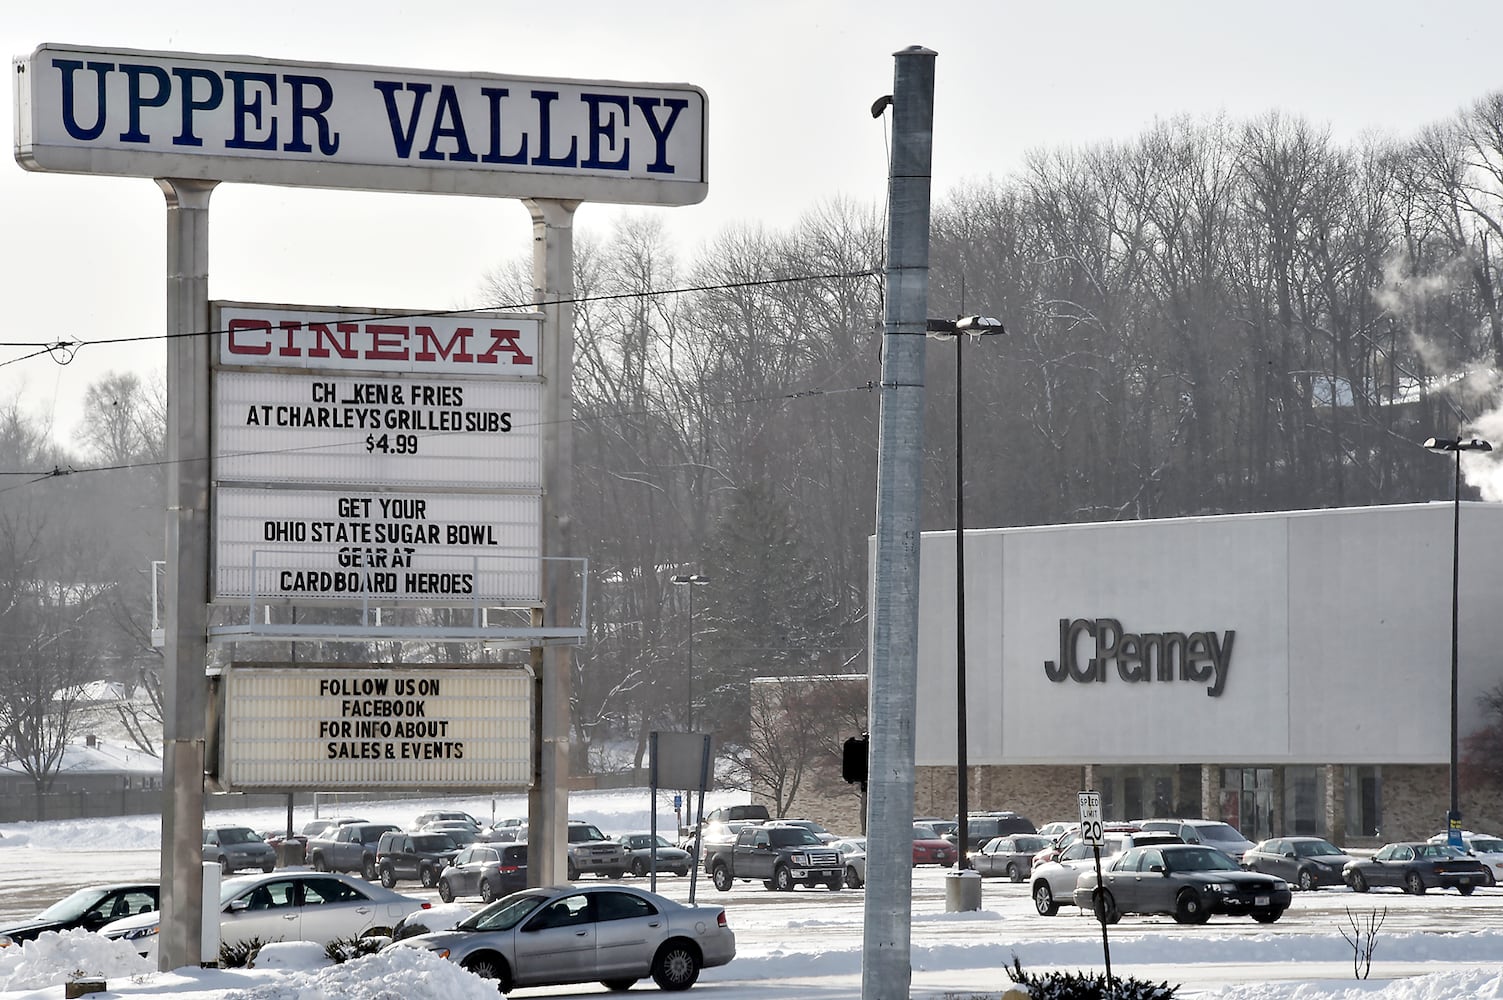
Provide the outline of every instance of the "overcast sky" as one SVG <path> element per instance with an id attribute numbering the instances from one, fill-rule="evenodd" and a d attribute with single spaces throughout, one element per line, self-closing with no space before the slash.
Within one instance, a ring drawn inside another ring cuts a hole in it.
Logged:
<path id="1" fill-rule="evenodd" d="M 1495 2 L 1270 2 L 1236 7 L 1183 0 L 1130 5 L 1094 0 L 1063 5 L 1001 0 L 836 3 L 823 0 L 765 0 L 757 4 L 534 2 L 452 0 L 211 4 L 172 8 L 63 0 L 7 7 L 0 33 L 11 56 L 26 56 L 42 42 L 504 74 L 694 84 L 708 93 L 710 195 L 700 205 L 660 210 L 586 204 L 576 218 L 581 231 L 605 235 L 620 214 L 658 214 L 685 253 L 730 225 L 787 228 L 809 209 L 840 197 L 877 205 L 886 197 L 886 124 L 870 118 L 871 102 L 892 89 L 894 51 L 916 43 L 937 51 L 934 189 L 936 199 L 964 180 L 1012 175 L 1028 150 L 1130 137 L 1164 116 L 1225 114 L 1239 121 L 1277 108 L 1327 127 L 1342 142 L 1371 129 L 1404 136 L 1503 85 L 1497 70 L 1503 6 Z M 477 286 L 488 267 L 529 252 L 530 228 L 525 208 L 513 201 L 221 185 L 211 201 L 210 296 L 237 300 L 402 309 L 448 309 L 478 305 Z M 162 193 L 149 180 L 28 173 L 12 160 L 0 167 L 2 342 L 31 342 L 158 334 L 164 329 L 165 210 Z M 123 348 L 87 347 L 66 367 L 41 358 L 3 365 L 28 350 L 0 347 L 0 394 L 51 418 L 59 438 L 72 433 L 86 384 L 112 369 L 160 370 L 166 350 L 155 342 Z M 13 99 L 0 105 L 13 135 Z"/>

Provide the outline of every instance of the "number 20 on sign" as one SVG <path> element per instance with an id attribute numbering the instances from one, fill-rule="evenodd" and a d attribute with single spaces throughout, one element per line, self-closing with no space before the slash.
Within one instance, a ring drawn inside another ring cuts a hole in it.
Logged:
<path id="1" fill-rule="evenodd" d="M 1101 797 L 1098 791 L 1082 791 L 1078 796 L 1082 842 L 1092 846 L 1100 846 L 1103 842 L 1103 827 L 1101 813 Z"/>

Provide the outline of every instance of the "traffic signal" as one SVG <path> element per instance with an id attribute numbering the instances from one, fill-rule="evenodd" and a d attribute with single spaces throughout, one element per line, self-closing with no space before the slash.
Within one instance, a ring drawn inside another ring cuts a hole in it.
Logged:
<path id="1" fill-rule="evenodd" d="M 850 737 L 843 743 L 842 778 L 849 783 L 859 783 L 865 785 L 868 778 L 869 756 L 869 734 L 863 733 L 858 737 Z"/>

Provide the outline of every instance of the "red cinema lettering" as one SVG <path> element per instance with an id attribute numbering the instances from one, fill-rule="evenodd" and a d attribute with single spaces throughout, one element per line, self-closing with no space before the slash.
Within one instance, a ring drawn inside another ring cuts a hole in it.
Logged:
<path id="1" fill-rule="evenodd" d="M 415 361 L 434 362 L 441 358 L 456 362 L 470 363 L 476 359 L 467 350 L 468 339 L 473 335 L 473 329 L 468 327 L 458 327 L 446 343 L 441 343 L 430 326 L 417 326 L 417 332 L 421 345 L 414 357 Z"/>
<path id="2" fill-rule="evenodd" d="M 228 328 L 228 353 L 243 355 L 267 355 L 271 352 L 270 335 L 271 325 L 269 321 L 252 319 L 231 319 Z"/>
<path id="3" fill-rule="evenodd" d="M 367 324 L 366 329 L 370 338 L 370 346 L 366 352 L 367 359 L 396 361 L 407 360 L 409 353 L 406 344 L 408 333 L 408 326 L 378 324 Z"/>
<path id="4" fill-rule="evenodd" d="M 314 345 L 306 351 L 309 357 L 318 358 L 330 358 L 330 348 L 343 359 L 359 359 L 360 352 L 353 342 L 353 336 L 361 331 L 359 325 L 354 323 L 336 323 L 338 334 L 343 336 L 342 344 L 336 334 L 325 323 L 313 323 L 308 326 L 315 337 Z"/>
<path id="5" fill-rule="evenodd" d="M 297 337 L 297 332 L 302 329 L 302 324 L 294 321 L 282 321 L 277 325 L 285 334 L 285 342 L 278 350 L 279 355 L 285 357 L 300 357 L 303 353 L 296 343 Z"/>
<path id="6" fill-rule="evenodd" d="M 492 345 L 476 359 L 477 363 L 490 364 L 498 363 L 497 353 L 505 353 L 512 356 L 512 363 L 522 365 L 532 364 L 533 359 L 524 353 L 518 342 L 520 331 L 512 329 L 491 329 Z"/>

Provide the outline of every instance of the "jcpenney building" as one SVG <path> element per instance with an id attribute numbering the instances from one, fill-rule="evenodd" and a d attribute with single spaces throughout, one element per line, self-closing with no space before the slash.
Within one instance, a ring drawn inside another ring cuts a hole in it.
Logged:
<path id="1" fill-rule="evenodd" d="M 1440 832 L 1449 803 L 1452 504 L 1430 504 L 970 531 L 965 536 L 968 798 L 972 810 L 1015 809 L 1040 823 L 1077 816 L 1077 791 L 1099 789 L 1107 820 L 1173 815 L 1224 819 L 1252 838 L 1313 833 L 1352 846 Z M 956 800 L 956 584 L 954 531 L 923 535 L 916 718 L 917 812 L 952 816 Z M 1484 723 L 1478 697 L 1503 681 L 1503 504 L 1463 503 L 1460 510 L 1459 727 L 1462 738 Z M 1461 810 L 1468 829 L 1503 830 L 1503 810 L 1491 794 L 1462 783 Z"/>

